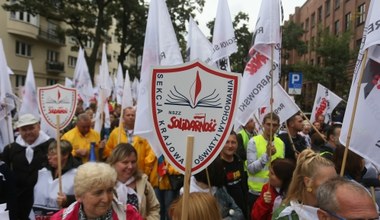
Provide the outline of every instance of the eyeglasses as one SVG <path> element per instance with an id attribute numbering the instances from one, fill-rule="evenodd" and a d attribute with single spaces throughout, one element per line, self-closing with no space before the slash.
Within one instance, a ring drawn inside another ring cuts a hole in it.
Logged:
<path id="1" fill-rule="evenodd" d="M 322 209 L 325 211 L 325 212 L 334 217 L 338 219 L 339 220 L 379 220 L 379 217 L 375 218 L 366 219 L 362 218 L 355 218 L 353 219 L 349 218 L 345 218 L 337 214 L 338 213 L 331 212 L 327 210 Z"/>

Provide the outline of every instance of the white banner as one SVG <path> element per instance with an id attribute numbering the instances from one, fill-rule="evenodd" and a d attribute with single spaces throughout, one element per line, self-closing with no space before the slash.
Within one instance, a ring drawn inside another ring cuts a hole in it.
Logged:
<path id="1" fill-rule="evenodd" d="M 375 28 L 380 19 L 380 15 L 377 11 L 380 7 L 380 1 L 371 1 L 362 39 L 362 42 L 357 61 L 349 96 L 340 137 L 340 141 L 345 145 L 347 140 L 351 120 L 353 120 L 353 127 L 351 135 L 351 140 L 348 147 L 353 151 L 363 157 L 369 160 L 378 166 L 380 166 L 380 130 L 378 127 L 380 123 L 380 77 L 379 73 L 380 65 L 380 28 Z M 359 96 L 357 102 L 357 107 L 354 118 L 352 118 L 354 103 L 357 91 L 357 87 L 360 82 L 359 77 L 362 68 L 364 71 L 360 87 Z M 364 55 L 366 50 L 368 50 L 368 57 L 366 60 Z"/>
<path id="2" fill-rule="evenodd" d="M 331 91 L 325 87 L 318 83 L 318 85 L 315 99 L 311 114 L 310 121 L 313 122 L 317 119 L 319 115 L 324 115 L 325 117 L 325 123 L 328 123 L 332 121 L 332 112 L 335 108 L 342 100 L 341 98 Z"/>

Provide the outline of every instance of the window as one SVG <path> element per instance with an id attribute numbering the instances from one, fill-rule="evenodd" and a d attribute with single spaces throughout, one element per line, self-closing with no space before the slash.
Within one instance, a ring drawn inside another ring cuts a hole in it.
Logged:
<path id="1" fill-rule="evenodd" d="M 325 15 L 326 17 L 330 15 L 331 3 L 331 1 L 330 0 L 326 0 L 325 3 Z"/>
<path id="2" fill-rule="evenodd" d="M 315 48 L 315 37 L 313 37 L 315 36 L 311 37 L 310 42 L 310 46 L 311 50 L 314 50 Z"/>
<path id="3" fill-rule="evenodd" d="M 56 79 L 47 79 L 46 84 L 46 85 L 50 86 L 48 85 L 54 85 L 58 83 L 58 80 Z"/>
<path id="4" fill-rule="evenodd" d="M 361 45 L 362 41 L 361 43 L 362 39 L 361 38 L 357 40 L 356 39 L 356 43 L 355 48 L 358 50 L 360 50 Z"/>
<path id="5" fill-rule="evenodd" d="M 93 40 L 88 40 L 84 43 L 84 47 L 87 48 L 93 48 L 93 44 L 94 44 Z"/>
<path id="6" fill-rule="evenodd" d="M 338 9 L 340 6 L 340 0 L 335 0 L 335 9 Z"/>
<path id="7" fill-rule="evenodd" d="M 19 12 L 11 11 L 10 13 L 10 17 L 11 19 L 20 21 L 28 23 L 35 25 L 37 25 L 38 24 L 37 19 L 37 17 L 30 14 L 31 13 L 25 12 Z"/>
<path id="8" fill-rule="evenodd" d="M 308 17 L 305 21 L 305 30 L 306 32 L 309 31 L 309 19 Z"/>
<path id="9" fill-rule="evenodd" d="M 314 12 L 311 16 L 311 27 L 314 27 L 315 25 L 315 14 Z"/>
<path id="10" fill-rule="evenodd" d="M 56 62 L 58 62 L 59 58 L 59 52 L 50 50 L 48 50 L 47 53 L 47 61 Z"/>
<path id="11" fill-rule="evenodd" d="M 350 29 L 351 23 L 351 12 L 350 12 L 346 14 L 345 17 L 345 31 L 348 31 Z"/>
<path id="12" fill-rule="evenodd" d="M 20 41 L 16 41 L 16 53 L 17 55 L 26 56 L 30 57 L 31 55 L 31 45 Z"/>
<path id="13" fill-rule="evenodd" d="M 318 16 L 317 14 L 318 18 L 317 16 L 318 22 L 318 23 L 322 22 L 322 6 L 318 8 Z"/>
<path id="14" fill-rule="evenodd" d="M 24 86 L 25 85 L 25 81 L 26 77 L 25 75 L 15 75 L 16 79 L 16 87 Z"/>
<path id="15" fill-rule="evenodd" d="M 334 27 L 334 34 L 337 35 L 339 34 L 339 27 L 340 23 L 338 19 L 336 22 L 335 20 Z"/>
<path id="16" fill-rule="evenodd" d="M 356 23 L 358 26 L 364 23 L 365 21 L 365 3 L 364 3 L 358 7 L 357 10 L 357 14 Z"/>
<path id="17" fill-rule="evenodd" d="M 75 68 L 77 62 L 77 58 L 72 56 L 68 56 L 68 66 L 71 67 Z"/>

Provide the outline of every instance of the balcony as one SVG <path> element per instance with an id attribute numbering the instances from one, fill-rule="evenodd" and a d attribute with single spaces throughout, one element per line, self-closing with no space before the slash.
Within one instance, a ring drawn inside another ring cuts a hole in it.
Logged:
<path id="1" fill-rule="evenodd" d="M 60 73 L 64 72 L 64 63 L 62 62 L 51 61 L 47 61 L 46 64 L 46 71 L 49 73 Z"/>
<path id="2" fill-rule="evenodd" d="M 56 30 L 48 29 L 44 29 L 40 27 L 39 29 L 39 33 L 38 38 L 47 42 L 56 44 L 61 45 L 65 45 L 65 36 L 63 30 Z"/>

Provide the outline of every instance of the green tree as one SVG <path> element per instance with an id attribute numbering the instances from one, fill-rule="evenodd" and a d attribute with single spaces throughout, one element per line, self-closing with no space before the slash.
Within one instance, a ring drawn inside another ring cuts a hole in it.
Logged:
<path id="1" fill-rule="evenodd" d="M 326 31 L 324 31 L 316 42 L 311 42 L 316 45 L 312 48 L 314 48 L 318 56 L 320 56 L 322 61 L 322 65 L 320 66 L 321 72 L 321 81 L 329 88 L 334 92 L 339 91 L 347 91 L 347 79 L 347 67 L 350 60 L 353 56 L 353 53 L 350 49 L 349 42 L 350 44 L 351 32 L 346 32 L 339 36 L 330 33 Z"/>
<path id="2" fill-rule="evenodd" d="M 88 56 L 86 53 L 86 57 L 91 77 L 93 80 L 95 65 L 98 57 L 98 53 L 101 43 L 108 40 L 107 32 L 111 24 L 112 20 L 111 13 L 108 13 L 108 6 L 114 1 L 110 0 L 98 0 L 94 1 L 82 0 L 63 0 L 59 1 L 45 0 L 19 0 L 7 3 L 3 5 L 3 9 L 10 11 L 28 12 L 34 15 L 38 14 L 42 16 L 59 22 L 63 22 L 67 24 L 66 34 L 75 38 L 77 45 L 83 47 L 83 49 L 87 42 L 93 42 L 92 50 Z"/>

